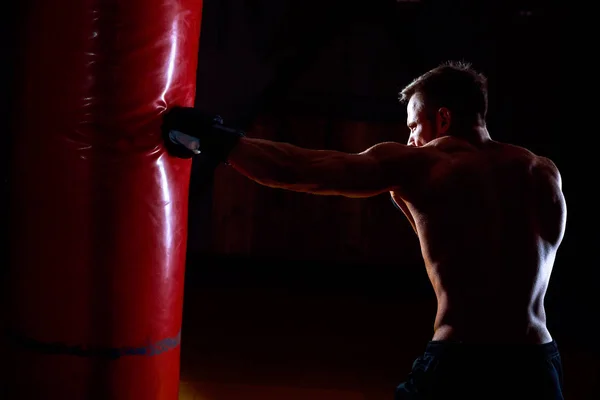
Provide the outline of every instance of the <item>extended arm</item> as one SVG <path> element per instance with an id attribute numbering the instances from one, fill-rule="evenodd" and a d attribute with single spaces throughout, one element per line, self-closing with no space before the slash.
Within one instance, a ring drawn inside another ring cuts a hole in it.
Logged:
<path id="1" fill-rule="evenodd" d="M 394 142 L 380 143 L 360 153 L 349 153 L 327 150 L 310 150 L 289 144 L 260 139 L 242 138 L 229 155 L 228 161 L 231 166 L 247 177 L 265 186 L 322 195 L 340 195 L 348 197 L 369 197 L 388 191 L 411 185 L 424 170 L 429 168 L 432 158 L 427 150 L 410 147 Z"/>
<path id="2" fill-rule="evenodd" d="M 194 108 L 174 107 L 164 117 L 162 129 L 167 149 L 175 156 L 186 158 L 192 157 L 194 153 L 201 153 L 221 162 L 227 162 L 240 173 L 265 186 L 322 195 L 340 195 L 348 197 L 368 197 L 392 190 L 407 198 L 428 179 L 433 167 L 440 159 L 440 153 L 433 147 L 414 147 L 392 142 L 380 143 L 360 153 L 349 153 L 327 150 L 311 150 L 285 143 L 248 138 L 241 132 L 224 126 L 220 118 L 209 117 Z"/>

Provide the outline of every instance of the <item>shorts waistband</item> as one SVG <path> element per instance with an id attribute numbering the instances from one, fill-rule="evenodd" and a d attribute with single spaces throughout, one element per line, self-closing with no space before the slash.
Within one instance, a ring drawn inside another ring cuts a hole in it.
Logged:
<path id="1" fill-rule="evenodd" d="M 429 341 L 424 352 L 429 355 L 438 356 L 445 354 L 459 354 L 463 356 L 468 355 L 491 355 L 512 357 L 516 356 L 521 357 L 532 357 L 548 359 L 559 355 L 558 344 L 554 340 L 544 344 L 480 344 L 449 341 Z"/>

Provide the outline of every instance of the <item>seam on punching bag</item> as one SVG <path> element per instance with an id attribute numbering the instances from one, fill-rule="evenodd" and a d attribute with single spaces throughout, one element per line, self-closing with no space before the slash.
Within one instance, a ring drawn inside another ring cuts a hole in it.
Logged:
<path id="1" fill-rule="evenodd" d="M 112 359 L 117 359 L 124 356 L 155 356 L 171 350 L 179 346 L 181 341 L 181 331 L 179 331 L 176 336 L 170 338 L 166 338 L 159 341 L 142 346 L 135 347 L 131 346 L 114 348 L 108 347 L 85 345 L 69 345 L 64 343 L 54 342 L 42 342 L 18 333 L 12 332 L 7 332 L 7 337 L 9 341 L 18 346 L 41 353 L 55 355 L 70 355 L 80 357 Z"/>

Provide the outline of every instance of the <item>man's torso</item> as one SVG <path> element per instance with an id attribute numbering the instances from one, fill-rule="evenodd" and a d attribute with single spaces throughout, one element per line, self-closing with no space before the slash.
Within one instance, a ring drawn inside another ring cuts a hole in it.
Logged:
<path id="1" fill-rule="evenodd" d="M 552 164 L 522 148 L 490 141 L 477 147 L 458 139 L 446 138 L 430 143 L 444 156 L 413 193 L 401 197 L 397 192 L 391 192 L 392 197 L 406 215 L 418 235 L 428 275 L 434 288 L 438 301 L 433 340 L 451 340 L 471 342 L 514 342 L 542 344 L 552 340 L 545 323 L 544 298 L 552 268 L 555 254 L 564 232 L 564 198 L 552 178 Z"/>

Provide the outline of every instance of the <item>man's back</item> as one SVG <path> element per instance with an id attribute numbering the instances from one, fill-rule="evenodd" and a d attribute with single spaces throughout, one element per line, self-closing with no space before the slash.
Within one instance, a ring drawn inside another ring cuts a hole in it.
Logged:
<path id="1" fill-rule="evenodd" d="M 393 197 L 411 218 L 419 238 L 427 272 L 438 298 L 438 310 L 434 327 L 434 340 L 453 340 L 469 342 L 533 343 L 537 344 L 546 343 L 552 340 L 545 324 L 544 299 L 556 252 L 564 232 L 566 209 L 560 186 L 560 176 L 552 162 L 519 147 L 491 141 L 475 146 L 459 139 L 446 137 L 427 144 L 441 153 L 441 159 L 415 192 L 403 197 L 406 205 L 392 192 Z"/>

